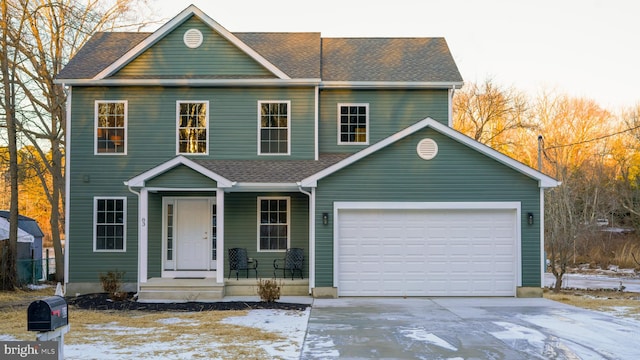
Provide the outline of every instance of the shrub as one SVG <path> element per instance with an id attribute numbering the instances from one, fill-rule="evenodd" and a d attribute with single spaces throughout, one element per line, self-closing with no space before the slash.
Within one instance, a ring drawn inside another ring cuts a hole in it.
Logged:
<path id="1" fill-rule="evenodd" d="M 108 294 L 109 298 L 115 301 L 119 301 L 123 300 L 127 297 L 127 293 L 121 290 L 123 278 L 125 273 L 117 271 L 110 271 L 105 274 L 100 273 L 99 277 L 101 282 L 103 291 Z"/>
<path id="2" fill-rule="evenodd" d="M 257 284 L 257 291 L 262 301 L 267 302 L 274 302 L 280 298 L 280 294 L 281 288 L 275 279 L 271 280 L 268 279 L 264 280 L 260 279 Z"/>

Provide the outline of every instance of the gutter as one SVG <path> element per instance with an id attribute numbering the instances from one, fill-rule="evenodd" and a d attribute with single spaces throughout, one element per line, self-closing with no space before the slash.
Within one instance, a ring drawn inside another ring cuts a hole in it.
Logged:
<path id="1" fill-rule="evenodd" d="M 307 192 L 302 188 L 301 183 L 297 183 L 298 187 L 298 191 L 308 196 L 309 198 L 309 265 L 309 286 L 308 290 L 309 294 L 312 294 L 312 290 L 315 286 L 315 221 L 316 205 L 315 192 L 315 188 L 311 188 L 311 192 Z"/>

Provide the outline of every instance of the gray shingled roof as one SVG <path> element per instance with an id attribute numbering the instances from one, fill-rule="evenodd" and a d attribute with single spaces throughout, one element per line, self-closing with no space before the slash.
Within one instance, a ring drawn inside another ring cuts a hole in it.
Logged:
<path id="1" fill-rule="evenodd" d="M 134 33 L 130 32 L 98 32 L 84 45 L 60 72 L 57 76 L 58 79 L 88 79 L 92 78 L 142 41 L 152 33 L 145 32 Z"/>
<path id="2" fill-rule="evenodd" d="M 320 33 L 234 33 L 238 38 L 282 71 L 292 78 L 320 78 L 320 70 L 321 66 L 320 59 L 321 40 Z"/>
<path id="3" fill-rule="evenodd" d="M 244 183 L 296 183 L 348 157 L 351 154 L 321 154 L 318 161 L 312 160 L 215 160 L 193 159 L 193 161 L 233 182 Z"/>
<path id="4" fill-rule="evenodd" d="M 461 82 L 462 78 L 452 57 L 447 44 L 443 38 L 321 38 L 319 33 L 236 33 L 237 37 L 282 71 L 292 78 L 320 78 L 324 81 L 411 82 Z M 100 32 L 95 34 L 58 75 L 57 79 L 91 79 L 151 34 L 149 33 Z M 217 77 L 198 77 L 203 79 Z"/>
<path id="5" fill-rule="evenodd" d="M 322 54 L 323 58 L 322 79 L 326 81 L 397 81 L 420 82 L 442 82 L 463 81 L 444 38 L 324 38 L 322 44 Z"/>

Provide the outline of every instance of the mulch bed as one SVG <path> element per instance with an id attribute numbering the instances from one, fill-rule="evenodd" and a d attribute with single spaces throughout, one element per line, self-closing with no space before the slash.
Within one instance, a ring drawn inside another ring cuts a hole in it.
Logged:
<path id="1" fill-rule="evenodd" d="M 68 305 L 81 309 L 92 310 L 128 310 L 151 311 L 174 311 L 191 312 L 225 310 L 240 310 L 263 309 L 294 310 L 304 310 L 311 305 L 306 304 L 271 302 L 245 302 L 241 301 L 199 302 L 171 303 L 141 303 L 136 301 L 133 298 L 134 293 L 130 293 L 127 299 L 119 301 L 114 301 L 109 298 L 108 294 L 104 293 L 95 293 L 66 298 Z"/>

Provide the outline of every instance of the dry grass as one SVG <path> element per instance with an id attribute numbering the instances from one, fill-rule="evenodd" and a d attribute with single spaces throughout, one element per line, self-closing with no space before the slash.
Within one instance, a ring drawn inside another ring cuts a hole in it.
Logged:
<path id="1" fill-rule="evenodd" d="M 117 311 L 92 311 L 69 308 L 69 317 L 71 330 L 65 337 L 65 344 L 70 345 L 80 344 L 99 347 L 109 346 L 113 352 L 124 356 L 140 348 L 151 349 L 149 355 L 162 358 L 173 358 L 188 351 L 193 354 L 193 358 L 217 358 L 258 359 L 268 358 L 269 354 L 258 345 L 265 342 L 287 341 L 283 336 L 258 329 L 221 323 L 226 317 L 245 316 L 248 311 L 163 312 Z M 0 293 L 0 306 L 3 310 L 3 320 L 0 324 L 0 334 L 11 336 L 17 340 L 35 340 L 35 334 L 26 330 L 27 307 L 33 298 L 52 295 L 45 291 L 38 296 L 28 291 L 12 293 Z M 166 342 L 170 342 L 176 346 L 166 347 Z M 154 349 L 153 344 L 159 344 Z"/>
<path id="2" fill-rule="evenodd" d="M 557 293 L 545 289 L 544 297 L 556 301 L 579 307 L 604 312 L 611 313 L 618 316 L 633 318 L 640 321 L 640 293 L 605 291 L 567 290 L 563 290 Z"/>

